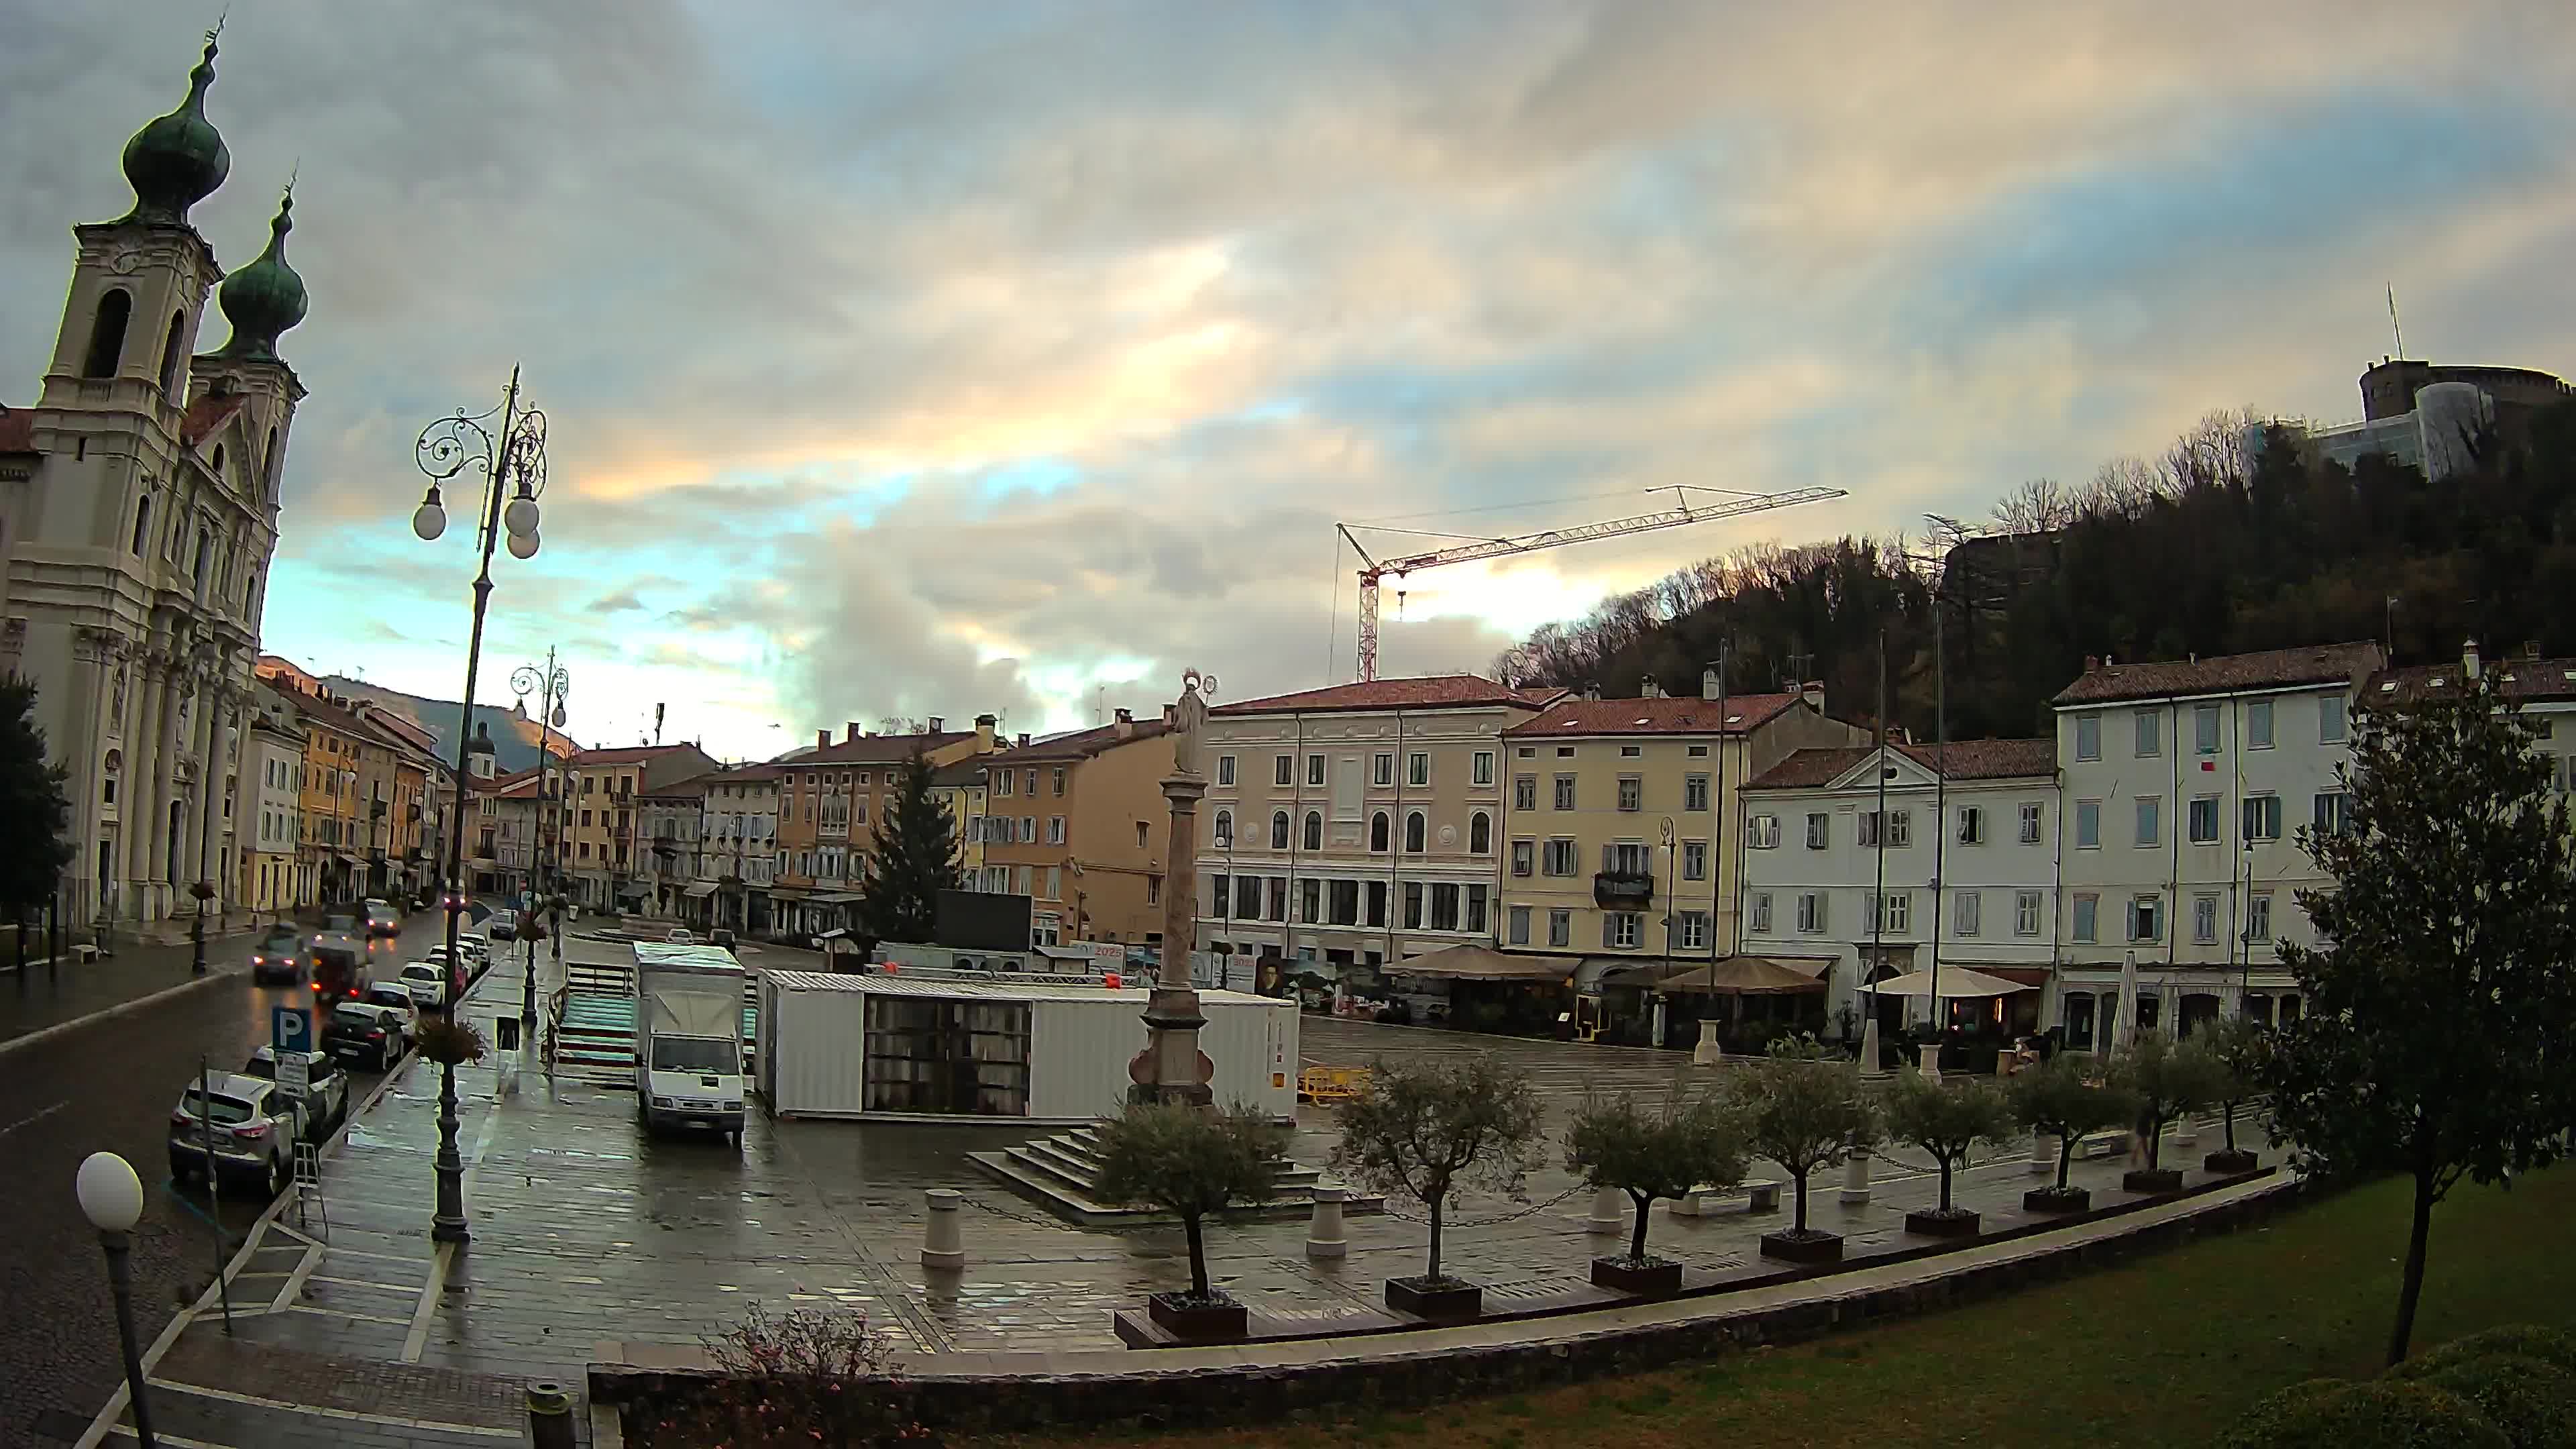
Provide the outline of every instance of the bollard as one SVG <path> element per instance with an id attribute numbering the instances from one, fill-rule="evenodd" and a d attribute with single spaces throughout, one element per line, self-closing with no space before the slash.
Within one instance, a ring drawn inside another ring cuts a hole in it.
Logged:
<path id="1" fill-rule="evenodd" d="M 924 1243 L 920 1256 L 921 1266 L 931 1269 L 960 1270 L 965 1266 L 960 1215 L 963 1194 L 951 1189 L 929 1189 L 925 1194 L 928 1211 Z"/>
<path id="2" fill-rule="evenodd" d="M 2176 1122 L 2171 1143 L 2175 1148 L 2187 1151 L 2196 1147 L 2199 1135 L 2198 1123 L 2194 1114 L 2186 1111 Z"/>
<path id="3" fill-rule="evenodd" d="M 1859 1206 L 1869 1204 L 1872 1195 L 1870 1158 L 1867 1150 L 1855 1150 L 1850 1155 L 1846 1164 L 1844 1181 L 1839 1191 L 1839 1201 L 1844 1206 Z"/>
<path id="4" fill-rule="evenodd" d="M 2061 1148 L 2061 1139 L 2051 1134 L 2034 1132 L 2032 1136 L 2032 1146 L 2026 1171 L 2031 1175 L 2054 1174 Z"/>
<path id="5" fill-rule="evenodd" d="M 524 1393 L 528 1418 L 529 1442 L 536 1449 L 574 1449 L 575 1441 L 571 1394 L 563 1384 L 551 1381 L 531 1381 L 525 1385 Z"/>
<path id="6" fill-rule="evenodd" d="M 1613 1234 L 1621 1232 L 1626 1225 L 1624 1211 L 1626 1194 L 1620 1189 L 1606 1187 L 1597 1190 L 1587 1219 L 1587 1231 L 1599 1234 Z"/>
<path id="7" fill-rule="evenodd" d="M 1919 1070 L 1924 1077 L 1931 1080 L 1938 1080 L 1941 1074 L 1940 1057 L 1941 1049 L 1939 1043 L 1926 1043 L 1919 1047 Z"/>
<path id="8" fill-rule="evenodd" d="M 1723 1051 L 1712 1022 L 1702 1021 L 1702 1029 L 1693 1049 L 1693 1065 L 1721 1065 L 1723 1060 Z"/>
<path id="9" fill-rule="evenodd" d="M 1864 1022 L 1862 1038 L 1860 1065 L 1861 1076 L 1876 1077 L 1886 1075 L 1882 1060 L 1879 1023 L 1873 1015 Z"/>
<path id="10" fill-rule="evenodd" d="M 1338 1184 L 1320 1181 L 1312 1188 L 1312 1211 L 1305 1247 L 1306 1256 L 1315 1260 L 1337 1260 L 1346 1256 L 1348 1243 L 1344 1231 L 1343 1208 L 1347 1188 Z"/>

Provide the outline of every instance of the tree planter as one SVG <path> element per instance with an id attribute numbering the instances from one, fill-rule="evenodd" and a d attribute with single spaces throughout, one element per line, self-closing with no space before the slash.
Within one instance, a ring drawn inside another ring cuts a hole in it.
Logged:
<path id="1" fill-rule="evenodd" d="M 2143 1194 L 2164 1194 L 2177 1192 L 2181 1189 L 2183 1175 L 2182 1170 L 2173 1168 L 2132 1169 L 2124 1174 L 2121 1185 L 2124 1191 Z"/>
<path id="2" fill-rule="evenodd" d="M 1974 1237 L 1980 1231 L 1981 1215 L 1973 1210 L 1954 1209 L 1945 1212 L 1941 1210 L 1909 1211 L 1905 1218 L 1905 1231 L 1914 1234 L 1939 1237 Z"/>
<path id="3" fill-rule="evenodd" d="M 2204 1159 L 2204 1169 L 2212 1174 L 2223 1175 L 2237 1175 L 2253 1171 L 2260 1163 L 2255 1153 L 2242 1150 L 2221 1150 L 2207 1155 Z"/>
<path id="4" fill-rule="evenodd" d="M 1667 1297 L 1679 1292 L 1684 1266 L 1677 1261 L 1649 1258 L 1639 1261 L 1622 1256 L 1594 1257 L 1590 1267 L 1591 1282 L 1596 1286 L 1648 1297 Z"/>
<path id="5" fill-rule="evenodd" d="M 1792 1229 L 1763 1234 L 1759 1240 L 1761 1256 L 1788 1262 L 1807 1264 L 1841 1262 L 1843 1255 L 1843 1240 L 1840 1235 L 1813 1229 L 1802 1232 Z"/>
<path id="6" fill-rule="evenodd" d="M 1248 1314 L 1244 1305 L 1220 1293 L 1203 1300 L 1186 1293 L 1158 1293 L 1148 1296 L 1148 1311 L 1153 1322 L 1176 1336 L 1188 1340 L 1213 1342 L 1242 1340 L 1248 1333 Z"/>
<path id="7" fill-rule="evenodd" d="M 2086 1189 L 2069 1187 L 2064 1189 L 2051 1187 L 2031 1190 L 2023 1194 L 2022 1205 L 2025 1212 L 2059 1214 L 2078 1213 L 2090 1211 L 2090 1192 Z"/>
<path id="8" fill-rule="evenodd" d="M 1417 1276 L 1385 1280 L 1384 1300 L 1389 1309 L 1438 1320 L 1459 1320 L 1476 1318 L 1481 1312 L 1481 1286 L 1461 1280 L 1445 1278 L 1437 1280 Z"/>

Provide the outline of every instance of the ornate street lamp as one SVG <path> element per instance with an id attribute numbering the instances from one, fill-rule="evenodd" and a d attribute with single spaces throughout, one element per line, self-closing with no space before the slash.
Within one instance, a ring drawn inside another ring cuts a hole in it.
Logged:
<path id="1" fill-rule="evenodd" d="M 556 663 L 556 651 L 550 648 L 545 665 L 525 664 L 512 672 L 511 687 L 523 702 L 532 693 L 539 695 L 541 732 L 537 782 L 538 816 L 531 846 L 533 856 L 525 903 L 527 919 L 542 919 L 541 908 L 560 894 L 545 844 L 547 823 L 556 817 L 557 805 L 549 790 L 556 772 L 550 750 L 550 730 L 564 726 L 567 716 L 563 701 L 569 689 L 569 672 Z M 522 1041 L 534 1042 L 536 1017 L 535 990 L 536 944 L 523 925 L 519 933 L 527 942 L 522 1008 Z M 559 966 L 561 948 L 559 932 L 553 950 Z"/>
<path id="2" fill-rule="evenodd" d="M 139 1221 L 145 1203 L 140 1181 L 130 1164 L 113 1152 L 99 1151 L 86 1158 L 76 1174 L 75 1189 L 80 1208 L 100 1237 L 106 1260 L 127 1381 L 135 1437 L 144 1449 L 151 1449 L 156 1443 L 150 1420 L 145 1372 L 142 1364 L 131 1305 L 132 1294 L 128 1258 L 131 1232 Z"/>
<path id="3" fill-rule="evenodd" d="M 492 585 L 491 555 L 505 533 L 510 556 L 525 560 L 538 552 L 539 498 L 546 483 L 546 417 L 540 410 L 518 407 L 519 373 L 514 367 L 501 408 L 472 416 L 461 412 L 428 425 L 416 441 L 416 464 L 432 480 L 411 522 L 417 537 L 432 542 L 443 534 L 447 522 L 439 484 L 469 470 L 480 470 L 484 483 L 478 522 L 479 571 L 473 583 L 472 621 L 455 767 L 457 785 L 444 869 L 447 960 L 456 961 L 463 900 L 461 867 L 470 774 L 469 748 L 484 626 Z M 462 1243 L 471 1237 L 464 1208 L 454 1063 L 441 1063 L 433 1240 Z M 457 1004 L 456 976 L 447 975 L 446 1011 L 452 1022 Z M 498 414 L 497 433 L 485 424 Z"/>

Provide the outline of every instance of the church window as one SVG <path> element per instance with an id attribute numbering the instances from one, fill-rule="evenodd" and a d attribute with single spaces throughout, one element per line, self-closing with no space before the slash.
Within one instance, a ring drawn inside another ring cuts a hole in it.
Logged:
<path id="1" fill-rule="evenodd" d="M 271 500 L 275 499 L 281 462 L 277 429 L 273 427 L 268 430 L 264 454 L 265 496 Z"/>
<path id="2" fill-rule="evenodd" d="M 174 404 L 180 401 L 181 365 L 184 360 L 183 346 L 185 322 L 185 313 L 174 313 L 166 336 L 161 381 L 162 389 Z"/>
<path id="3" fill-rule="evenodd" d="M 95 315 L 83 372 L 85 378 L 113 378 L 120 361 L 131 311 L 131 295 L 123 289 L 112 289 L 102 297 Z"/>
<path id="4" fill-rule="evenodd" d="M 138 557 L 142 556 L 148 535 L 151 499 L 148 494 L 139 499 L 131 546 L 131 551 Z"/>
<path id="5" fill-rule="evenodd" d="M 198 536 L 192 576 L 203 577 L 208 567 L 212 545 L 211 533 L 201 527 Z"/>
<path id="6" fill-rule="evenodd" d="M 212 470 L 219 482 L 223 479 L 226 459 L 226 452 L 224 446 L 218 443 L 214 450 L 212 457 Z"/>

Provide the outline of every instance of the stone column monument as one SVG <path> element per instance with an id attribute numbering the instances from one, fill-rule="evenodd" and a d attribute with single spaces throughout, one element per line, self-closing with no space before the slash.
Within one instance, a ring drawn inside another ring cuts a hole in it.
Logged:
<path id="1" fill-rule="evenodd" d="M 1130 1063 L 1132 1101 L 1182 1103 L 1203 1108 L 1212 1106 L 1213 1062 L 1199 1049 L 1198 1031 L 1205 1023 L 1193 985 L 1190 962 L 1195 944 L 1196 883 L 1195 879 L 1196 809 L 1208 786 L 1200 767 L 1199 734 L 1208 710 L 1201 689 L 1214 687 L 1214 679 L 1194 669 L 1185 672 L 1183 691 L 1175 708 L 1172 732 L 1175 771 L 1159 783 L 1169 805 L 1161 962 L 1143 1019 L 1148 1028 L 1147 1045 Z"/>

